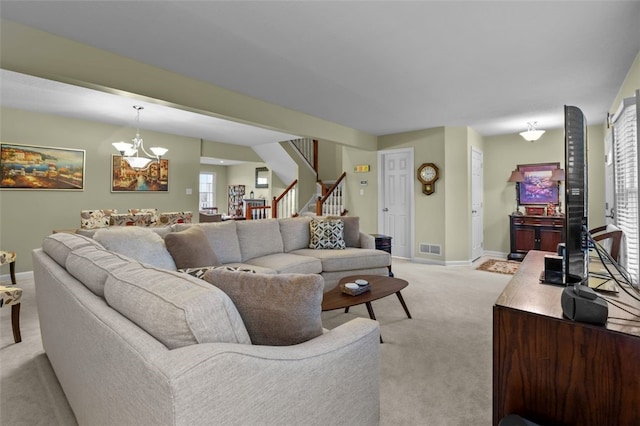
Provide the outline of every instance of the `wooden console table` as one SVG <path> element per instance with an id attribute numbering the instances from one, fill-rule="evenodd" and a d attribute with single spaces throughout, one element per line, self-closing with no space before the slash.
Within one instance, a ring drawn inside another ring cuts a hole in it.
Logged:
<path id="1" fill-rule="evenodd" d="M 544 251 L 530 251 L 516 274 L 496 301 L 493 311 L 493 424 L 497 425 L 500 420 L 509 414 L 517 414 L 539 424 L 570 425 L 640 425 L 640 322 L 632 321 L 631 315 L 609 304 L 609 319 L 605 327 L 570 321 L 563 317 L 560 300 L 563 287 L 539 283 L 539 276 L 544 267 Z M 636 313 L 640 308 L 640 303 L 621 291 L 614 299 L 629 305 Z"/>
<path id="2" fill-rule="evenodd" d="M 559 243 L 563 241 L 563 237 L 562 233 L 564 225 L 564 217 L 560 216 L 541 216 L 519 215 L 510 215 L 510 253 L 508 257 L 509 260 L 522 260 L 530 250 L 538 250 L 555 252 Z"/>

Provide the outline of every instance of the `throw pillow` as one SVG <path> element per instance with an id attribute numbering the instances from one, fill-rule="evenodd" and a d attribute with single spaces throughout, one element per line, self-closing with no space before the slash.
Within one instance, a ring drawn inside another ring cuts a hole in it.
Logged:
<path id="1" fill-rule="evenodd" d="M 344 239 L 344 223 L 340 220 L 321 220 L 313 219 L 310 223 L 310 239 L 309 248 L 314 249 L 345 249 L 346 247 Z"/>
<path id="2" fill-rule="evenodd" d="M 247 272 L 254 273 L 257 271 L 242 267 L 220 266 L 210 266 L 208 267 L 204 267 L 188 268 L 178 269 L 179 272 L 185 273 L 197 278 L 203 279 L 206 272 L 213 269 L 217 269 L 221 268 L 233 272 Z"/>
<path id="3" fill-rule="evenodd" d="M 115 228 L 105 228 L 101 229 L 94 234 L 94 239 L 101 244 L 108 250 L 119 253 L 143 263 L 161 268 L 176 271 L 175 263 L 171 255 L 166 248 L 164 240 L 157 234 L 151 230 L 143 227 L 117 227 Z"/>
<path id="4" fill-rule="evenodd" d="M 346 216 L 334 217 L 330 216 L 326 219 L 342 220 L 344 224 L 344 237 L 345 243 L 347 247 L 353 247 L 360 248 L 361 244 L 360 243 L 359 217 L 350 216 Z"/>
<path id="5" fill-rule="evenodd" d="M 204 231 L 200 226 L 193 226 L 185 230 L 178 232 L 172 232 L 166 235 L 164 239 L 167 249 L 173 258 L 178 269 L 191 268 L 197 268 L 209 266 L 218 266 L 220 263 L 213 249 L 210 244 Z"/>
<path id="6" fill-rule="evenodd" d="M 220 268 L 206 272 L 205 280 L 224 291 L 234 303 L 242 318 L 253 344 L 260 345 L 281 346 L 298 344 L 314 338 L 322 334 L 321 307 L 324 285 L 324 279 L 318 274 L 281 274 L 277 275 L 236 273 Z"/>

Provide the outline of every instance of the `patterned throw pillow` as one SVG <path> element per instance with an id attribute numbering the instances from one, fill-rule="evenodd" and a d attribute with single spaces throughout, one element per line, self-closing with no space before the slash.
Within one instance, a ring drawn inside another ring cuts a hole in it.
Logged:
<path id="1" fill-rule="evenodd" d="M 344 239 L 344 223 L 340 220 L 321 220 L 313 219 L 310 223 L 310 238 L 309 249 L 345 249 L 346 245 Z"/>
<path id="2" fill-rule="evenodd" d="M 186 273 L 190 275 L 200 279 L 204 279 L 204 276 L 207 271 L 217 269 L 222 269 L 227 271 L 236 272 L 241 272 L 256 273 L 256 271 L 254 270 L 242 267 L 220 266 L 207 266 L 209 267 L 187 268 L 178 269 L 179 272 Z"/>

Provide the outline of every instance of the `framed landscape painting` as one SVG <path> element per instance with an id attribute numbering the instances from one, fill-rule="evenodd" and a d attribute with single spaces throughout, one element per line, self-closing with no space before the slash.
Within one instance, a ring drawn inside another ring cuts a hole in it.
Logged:
<path id="1" fill-rule="evenodd" d="M 111 192 L 168 192 L 168 172 L 169 160 L 161 159 L 158 161 L 153 161 L 144 169 L 134 169 L 129 164 L 122 156 L 117 155 L 113 155 L 111 167 Z"/>
<path id="2" fill-rule="evenodd" d="M 539 164 L 532 164 L 518 165 L 517 167 L 524 177 L 524 181 L 519 183 L 518 200 L 518 205 L 546 205 L 550 203 L 557 205 L 559 201 L 559 184 L 551 179 L 553 170 L 559 169 L 560 163 L 541 163 Z"/>
<path id="3" fill-rule="evenodd" d="M 16 144 L 0 143 L 0 189 L 33 190 L 63 190 L 84 191 L 85 159 L 85 150 Z"/>

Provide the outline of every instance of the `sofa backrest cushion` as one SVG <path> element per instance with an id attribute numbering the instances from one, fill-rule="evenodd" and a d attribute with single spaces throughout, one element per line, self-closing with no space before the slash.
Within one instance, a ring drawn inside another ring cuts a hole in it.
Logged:
<path id="1" fill-rule="evenodd" d="M 283 242 L 284 252 L 290 252 L 293 250 L 304 249 L 309 247 L 309 222 L 311 221 L 311 217 L 307 216 L 301 216 L 299 217 L 279 219 L 280 232 Z"/>
<path id="2" fill-rule="evenodd" d="M 178 269 L 193 268 L 198 268 L 210 266 L 219 266 L 220 262 L 211 246 L 203 229 L 199 226 L 193 226 L 182 231 L 169 233 L 164 238 L 167 249 L 173 258 Z"/>
<path id="3" fill-rule="evenodd" d="M 81 235 L 66 233 L 55 233 L 44 238 L 42 246 L 43 251 L 61 266 L 65 267 L 68 255 L 73 251 L 79 248 L 89 246 L 97 246 L 102 247 L 98 242 L 90 238 Z"/>
<path id="4" fill-rule="evenodd" d="M 202 281 L 183 273 L 161 270 L 132 263 L 126 267 L 113 271 L 106 280 L 105 289 L 105 299 L 110 306 L 168 347 L 173 349 L 199 343 L 232 343 L 247 344 L 251 343 L 248 333 L 236 308 L 224 292 Z"/>
<path id="5" fill-rule="evenodd" d="M 324 279 L 318 274 L 283 274 L 273 275 L 228 271 L 220 268 L 211 270 L 205 273 L 204 279 L 227 293 L 239 311 L 253 344 L 276 346 L 292 345 L 304 342 L 322 334 L 321 307 L 324 285 Z"/>
<path id="6" fill-rule="evenodd" d="M 252 220 L 240 221 L 236 224 L 242 262 L 259 257 L 283 252 L 283 241 L 280 232 L 280 228 L 277 219 L 261 219 L 259 220 Z"/>
<path id="7" fill-rule="evenodd" d="M 174 261 L 171 255 L 166 248 L 163 238 L 147 227 L 120 227 L 108 229 L 101 229 L 94 234 L 94 239 L 104 246 L 107 249 L 124 255 L 143 263 L 158 267 L 175 271 L 177 269 Z"/>
<path id="8" fill-rule="evenodd" d="M 66 262 L 66 268 L 68 272 L 81 282 L 95 294 L 104 298 L 104 286 L 110 272 L 125 267 L 135 261 L 127 257 L 97 246 L 85 246 L 72 251 L 68 256 Z"/>
<path id="9" fill-rule="evenodd" d="M 344 223 L 344 239 L 346 247 L 354 247 L 358 248 L 361 246 L 360 239 L 359 221 L 359 217 L 355 216 L 328 216 L 327 219 L 340 220 Z"/>
<path id="10" fill-rule="evenodd" d="M 174 230 L 178 232 L 187 229 L 192 226 L 198 226 L 203 229 L 208 240 L 219 261 L 223 264 L 241 262 L 241 255 L 236 228 L 236 221 L 230 220 L 229 221 L 209 223 L 193 224 L 178 224 L 174 225 Z"/>

